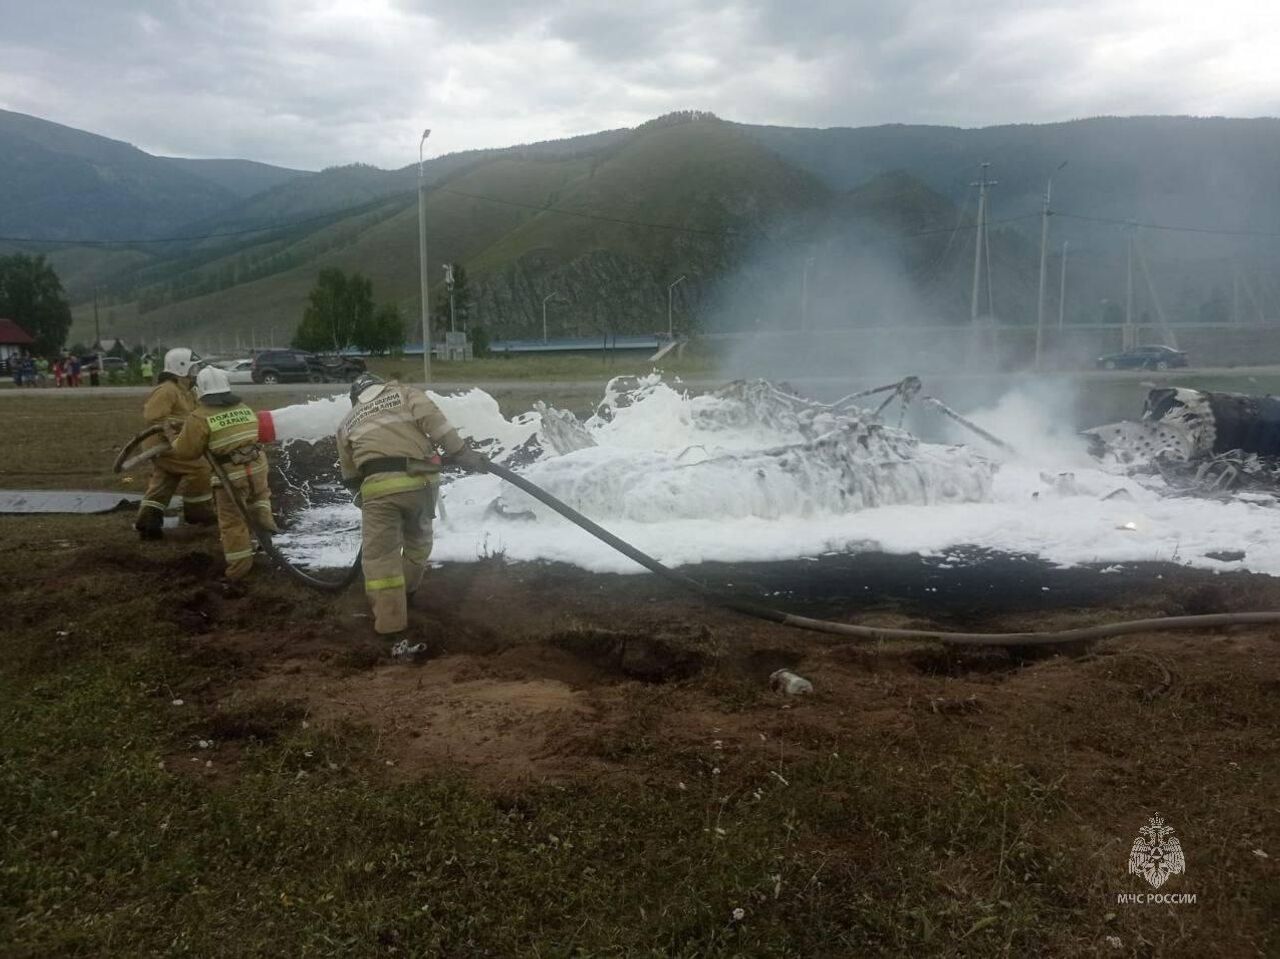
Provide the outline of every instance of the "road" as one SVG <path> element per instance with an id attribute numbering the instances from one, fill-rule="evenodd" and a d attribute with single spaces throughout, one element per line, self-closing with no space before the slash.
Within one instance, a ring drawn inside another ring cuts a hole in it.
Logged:
<path id="1" fill-rule="evenodd" d="M 1056 373 L 935 373 L 924 376 L 927 388 L 936 384 L 938 392 L 964 385 L 980 385 L 1000 391 L 1036 385 L 1081 387 L 1099 383 L 1142 388 L 1147 384 L 1162 385 L 1182 384 L 1215 389 L 1234 389 L 1244 392 L 1280 392 L 1280 365 L 1252 367 L 1192 368 L 1160 372 L 1143 370 L 1129 371 L 1082 370 Z M 601 391 L 610 376 L 570 380 L 530 380 L 510 379 L 444 382 L 431 385 L 435 391 L 454 392 L 477 388 L 493 394 L 541 395 Z M 883 377 L 852 373 L 846 376 L 785 377 L 786 382 L 822 399 L 833 399 L 849 391 L 892 381 L 892 373 Z M 112 386 L 68 388 L 15 389 L 9 382 L 0 386 L 0 399 L 14 396 L 56 399 L 104 395 L 112 396 L 147 395 L 150 386 Z M 297 396 L 327 396 L 346 392 L 346 383 L 315 384 L 297 383 L 272 385 L 247 384 L 234 386 L 236 392 L 246 397 Z M 697 392 L 715 388 L 735 376 L 728 373 L 723 378 L 699 377 L 680 379 L 682 387 Z"/>

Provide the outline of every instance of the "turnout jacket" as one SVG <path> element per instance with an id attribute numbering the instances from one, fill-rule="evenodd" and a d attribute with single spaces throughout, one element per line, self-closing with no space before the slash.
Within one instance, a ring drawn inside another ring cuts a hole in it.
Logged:
<path id="1" fill-rule="evenodd" d="M 391 494 L 421 488 L 438 481 L 439 463 L 434 451 L 437 447 L 449 456 L 465 449 L 465 444 L 435 403 L 422 390 L 392 382 L 384 384 L 376 396 L 355 406 L 338 427 L 336 440 L 343 481 L 352 486 L 359 479 L 361 496 L 364 501 Z M 387 461 L 404 460 L 403 468 Z"/>
<path id="2" fill-rule="evenodd" d="M 197 402 L 193 391 L 176 380 L 171 379 L 159 384 L 148 394 L 143 406 L 143 415 L 147 425 L 167 425 L 180 426 L 183 419 L 196 408 Z"/>
<path id="3" fill-rule="evenodd" d="M 225 406 L 215 406 L 201 403 L 186 417 L 181 432 L 173 442 L 173 456 L 180 458 L 192 459 L 203 456 L 206 449 L 224 469 L 232 482 L 259 474 L 265 475 L 268 469 L 267 458 L 258 441 L 259 429 L 256 413 L 242 401 Z"/>

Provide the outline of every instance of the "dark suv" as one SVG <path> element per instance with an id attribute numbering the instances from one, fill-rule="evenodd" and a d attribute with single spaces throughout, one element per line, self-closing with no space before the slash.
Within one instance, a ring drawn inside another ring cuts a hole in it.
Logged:
<path id="1" fill-rule="evenodd" d="M 306 382 L 319 383 L 332 381 L 349 382 L 365 371 L 365 364 L 362 359 L 334 354 L 316 355 L 305 350 L 264 350 L 254 357 L 251 370 L 251 376 L 254 383 L 273 384 L 287 382 Z"/>
<path id="2" fill-rule="evenodd" d="M 272 384 L 286 382 L 324 382 L 325 377 L 323 368 L 314 354 L 299 350 L 266 350 L 255 355 L 252 362 L 251 377 L 254 383 Z"/>

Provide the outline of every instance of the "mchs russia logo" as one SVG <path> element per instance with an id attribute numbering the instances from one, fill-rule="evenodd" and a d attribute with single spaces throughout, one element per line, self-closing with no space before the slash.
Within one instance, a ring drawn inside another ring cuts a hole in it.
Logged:
<path id="1" fill-rule="evenodd" d="M 1159 889 L 1171 875 L 1182 875 L 1185 870 L 1185 858 L 1179 841 L 1173 834 L 1173 828 L 1167 825 L 1161 816 L 1150 817 L 1148 824 L 1140 828 L 1138 837 L 1134 840 L 1130 853 L 1128 870 L 1130 874 L 1142 876 L 1155 889 Z"/>
<path id="2" fill-rule="evenodd" d="M 1141 877 L 1156 891 L 1172 876 L 1184 874 L 1186 868 L 1185 859 L 1180 841 L 1173 834 L 1174 830 L 1157 814 L 1149 819 L 1147 825 L 1142 826 L 1130 849 L 1128 873 Z M 1176 892 L 1172 893 L 1117 893 L 1116 903 L 1141 905 L 1196 904 L 1196 893 Z"/>

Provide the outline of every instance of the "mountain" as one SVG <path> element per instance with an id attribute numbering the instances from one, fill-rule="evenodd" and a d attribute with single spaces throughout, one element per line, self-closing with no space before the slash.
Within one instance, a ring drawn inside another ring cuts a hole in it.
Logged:
<path id="1" fill-rule="evenodd" d="M 160 157 L 173 167 L 188 172 L 213 183 L 241 198 L 247 198 L 287 182 L 308 177 L 308 172 L 278 167 L 254 161 L 234 159 L 212 159 Z"/>
<path id="2" fill-rule="evenodd" d="M 635 129 L 433 158 L 424 164 L 432 287 L 444 261 L 467 267 L 479 322 L 501 335 L 540 335 L 543 300 L 556 332 L 665 330 L 668 285 L 684 276 L 671 295 L 677 324 L 794 326 L 801 312 L 818 324 L 891 325 L 904 322 L 964 322 L 970 315 L 977 165 L 991 161 L 991 291 L 979 305 L 1005 323 L 1026 323 L 1035 313 L 1040 208 L 1045 178 L 1055 175 L 1049 271 L 1057 277 L 1062 240 L 1071 241 L 1069 323 L 1112 317 L 1126 290 L 1126 220 L 1209 229 L 1280 231 L 1280 121 L 1173 117 L 1108 118 L 968 130 L 924 125 L 815 130 L 737 124 L 687 112 L 657 119 Z M 235 160 L 205 161 L 152 157 L 121 143 L 14 114 L 0 114 L 0 171 L 18 170 L 28 181 L 0 216 L 19 216 L 25 199 L 46 235 L 200 236 L 199 240 L 92 247 L 25 245 L 50 254 L 85 319 L 94 289 L 115 331 L 149 338 L 288 337 L 319 268 L 336 266 L 370 275 L 377 299 L 418 315 L 416 162 L 394 171 L 357 164 L 309 174 Z M 1176 321 L 1218 316 L 1229 294 L 1259 315 L 1280 315 L 1273 240 L 1142 228 L 1134 245 L 1146 263 L 1135 265 L 1135 312 L 1163 309 Z M 94 193 L 67 188 L 101 171 Z"/>
<path id="3" fill-rule="evenodd" d="M 992 218 L 1036 212 L 1040 208 L 1047 178 L 1054 176 L 1054 207 L 1076 215 L 1218 229 L 1277 231 L 1280 219 L 1280 118 L 1241 119 L 1150 116 L 1146 117 L 1102 117 L 1061 123 L 1008 125 L 974 129 L 906 125 L 821 129 L 744 126 L 744 132 L 789 162 L 808 171 L 835 190 L 848 190 L 887 170 L 907 170 L 956 204 L 973 204 L 980 163 L 991 162 L 991 176 L 1000 182 L 991 190 Z M 1064 218 L 1054 225 L 1058 236 L 1120 245 L 1124 242 L 1119 228 Z M 1166 248 L 1205 252 L 1204 234 L 1171 244 L 1164 238 Z"/>
<path id="4" fill-rule="evenodd" d="M 91 237 L 105 240 L 161 237 L 236 205 L 247 193 L 256 192 L 263 184 L 297 175 L 297 171 L 288 171 L 244 161 L 192 161 L 152 156 L 128 144 L 18 113 L 0 111 L 0 235 L 52 240 Z"/>
<path id="5" fill-rule="evenodd" d="M 793 169 L 722 121 L 707 119 L 650 126 L 563 150 L 542 146 L 499 152 L 439 173 L 427 198 L 428 245 L 433 271 L 444 262 L 463 263 L 473 279 L 478 311 L 486 324 L 512 336 L 540 331 L 541 299 L 555 292 L 557 330 L 578 332 L 665 328 L 666 285 L 683 271 L 691 277 L 676 301 L 686 308 L 776 221 L 819 208 L 828 192 L 809 175 Z M 318 269 L 333 265 L 369 274 L 379 300 L 398 302 L 410 317 L 418 313 L 417 194 L 400 192 L 361 207 L 362 212 L 303 230 L 286 239 L 266 238 L 168 277 L 159 265 L 136 274 L 156 282 L 122 292 L 113 321 L 146 331 L 153 315 L 167 328 L 198 337 L 215 325 L 231 330 L 291 330 Z"/>

